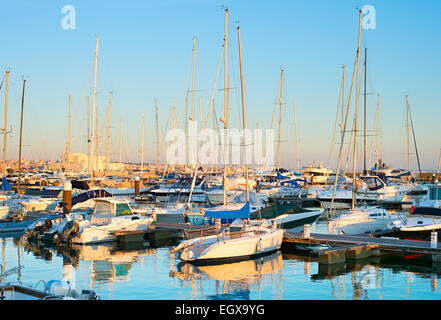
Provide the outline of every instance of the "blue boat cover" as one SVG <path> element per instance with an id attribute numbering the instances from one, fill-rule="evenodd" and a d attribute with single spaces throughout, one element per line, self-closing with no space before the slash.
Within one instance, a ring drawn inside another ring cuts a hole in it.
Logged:
<path id="1" fill-rule="evenodd" d="M 277 171 L 277 177 L 276 177 L 278 180 L 283 179 L 287 179 L 290 178 L 282 175 L 281 175 L 279 171 Z"/>
<path id="2" fill-rule="evenodd" d="M 84 202 L 90 199 L 104 197 L 112 197 L 112 194 L 111 194 L 105 190 L 101 190 L 97 189 L 95 190 L 90 190 L 82 193 L 72 198 L 72 206 L 73 206 L 78 203 Z M 60 202 L 59 206 L 61 207 L 63 206 L 63 202 Z"/>
<path id="3" fill-rule="evenodd" d="M 250 206 L 249 202 L 246 202 L 244 206 L 240 209 L 236 210 L 205 210 L 205 217 L 210 218 L 215 218 L 234 219 L 239 219 L 237 218 L 248 219 L 250 216 Z"/>
<path id="4" fill-rule="evenodd" d="M 7 180 L 6 177 L 3 177 L 2 179 L 1 190 L 6 191 L 10 190 L 11 188 L 11 186 Z"/>
<path id="5" fill-rule="evenodd" d="M 282 187 L 283 186 L 288 184 L 292 184 L 295 188 L 298 188 L 299 187 L 297 182 L 302 182 L 307 183 L 307 181 L 303 179 L 291 179 L 293 180 L 289 180 L 281 182 Z"/>

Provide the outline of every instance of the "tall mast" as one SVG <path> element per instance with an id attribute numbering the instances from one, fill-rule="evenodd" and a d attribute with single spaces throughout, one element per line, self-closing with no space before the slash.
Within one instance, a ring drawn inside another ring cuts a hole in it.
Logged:
<path id="1" fill-rule="evenodd" d="M 187 167 L 188 164 L 188 149 L 187 151 L 188 145 L 188 98 L 189 90 L 187 89 L 185 105 L 185 130 L 186 148 L 186 158 L 185 163 Z"/>
<path id="2" fill-rule="evenodd" d="M 98 54 L 99 36 L 97 36 L 96 43 L 95 59 L 94 74 L 93 94 L 92 109 L 92 120 L 91 139 L 92 137 L 91 146 L 91 163 L 92 165 L 90 171 L 90 176 L 92 185 L 93 185 L 93 181 L 94 175 L 93 177 L 94 161 L 94 147 L 93 142 L 95 131 L 95 127 L 94 123 L 95 119 L 96 94 L 96 76 L 97 72 Z"/>
<path id="3" fill-rule="evenodd" d="M 336 191 L 338 182 L 339 173 L 342 167 L 342 160 L 344 141 L 345 133 L 347 125 L 347 121 L 348 119 L 351 102 L 353 88 L 355 76 L 359 59 L 359 46 L 358 48 L 355 60 L 351 83 L 349 93 L 346 111 L 345 112 L 344 120 L 342 128 L 341 143 L 340 143 L 338 160 L 337 167 L 337 174 L 334 183 L 332 199 L 330 211 L 329 216 L 332 217 L 333 209 L 333 205 Z M 361 23 L 361 18 L 362 12 L 360 9 L 359 14 L 360 25 Z M 360 36 L 360 30 L 359 32 L 359 38 Z"/>
<path id="4" fill-rule="evenodd" d="M 365 174 L 367 173 L 366 164 L 366 93 L 366 87 L 367 67 L 367 48 L 365 48 L 365 52 L 364 71 L 364 161 L 363 174 Z"/>
<path id="5" fill-rule="evenodd" d="M 225 35 L 224 42 L 225 48 L 224 75 L 224 113 L 224 127 L 225 131 L 224 148 L 225 152 L 224 153 L 224 173 L 223 177 L 224 187 L 224 205 L 228 204 L 227 203 L 227 191 L 226 180 L 227 182 L 226 174 L 226 170 L 228 161 L 227 157 L 228 143 L 228 131 L 227 133 L 228 127 L 228 74 L 227 69 L 228 43 L 228 9 L 225 9 Z"/>
<path id="6" fill-rule="evenodd" d="M 95 122 L 96 129 L 95 132 L 95 151 L 96 149 L 94 160 L 93 158 L 95 168 L 99 171 L 98 154 L 100 142 L 99 135 L 99 130 L 98 111 L 98 106 L 96 107 Z"/>
<path id="7" fill-rule="evenodd" d="M 410 134 L 409 117 L 409 112 L 408 99 L 408 95 L 406 95 L 406 117 L 407 127 L 406 125 L 407 131 L 407 152 L 408 168 L 409 173 L 410 171 Z"/>
<path id="8" fill-rule="evenodd" d="M 68 133 L 67 152 L 67 160 L 66 158 L 67 164 L 67 172 L 70 172 L 70 147 L 71 129 L 71 93 L 69 96 L 69 104 L 68 123 Z"/>
<path id="9" fill-rule="evenodd" d="M 159 132 L 158 125 L 159 127 L 158 120 L 158 112 L 157 99 L 155 99 L 155 103 L 156 117 L 156 141 L 157 161 L 157 165 L 159 165 Z"/>
<path id="10" fill-rule="evenodd" d="M 379 114 L 380 98 L 380 94 L 377 94 L 377 147 L 376 156 L 377 156 L 376 160 L 376 164 L 377 174 L 378 172 L 379 167 L 379 163 L 380 155 L 379 157 L 380 147 L 379 130 L 380 123 L 379 120 L 380 119 Z"/>
<path id="11" fill-rule="evenodd" d="M 22 143 L 22 136 L 23 116 L 24 98 L 25 86 L 26 80 L 23 80 L 22 102 L 21 107 L 21 112 L 20 129 L 19 148 L 19 155 L 18 172 L 17 189 L 17 193 L 19 199 L 20 197 L 20 185 L 21 167 L 21 163 Z"/>
<path id="12" fill-rule="evenodd" d="M 295 133 L 296 137 L 296 162 L 297 170 L 300 170 L 299 159 L 298 139 L 297 125 L 296 116 L 296 111 L 295 98 L 293 98 L 294 116 Z"/>
<path id="13" fill-rule="evenodd" d="M 241 88 L 241 93 L 242 107 L 243 119 L 244 141 L 244 158 L 245 156 L 244 162 L 245 166 L 246 184 L 246 193 L 247 201 L 249 201 L 249 195 L 248 174 L 247 153 L 246 124 L 245 105 L 244 101 L 244 97 L 243 76 L 243 71 L 242 60 L 241 49 L 240 34 L 240 30 L 239 26 L 237 27 L 238 37 L 239 56 L 240 62 L 240 66 Z"/>
<path id="14" fill-rule="evenodd" d="M 108 110 L 107 119 L 107 130 L 106 151 L 106 170 L 109 171 L 110 167 L 110 158 L 109 154 L 110 144 L 110 126 L 111 116 L 112 98 L 112 91 L 110 91 L 110 97 Z"/>
<path id="15" fill-rule="evenodd" d="M 281 70 L 281 79 L 280 92 L 279 103 L 280 107 L 279 120 L 278 139 L 278 154 L 277 167 L 277 171 L 279 171 L 280 161 L 280 155 L 281 129 L 282 108 L 282 104 L 283 88 L 283 74 L 284 70 L 282 68 Z"/>
<path id="16" fill-rule="evenodd" d="M 342 136 L 343 134 L 343 125 L 344 121 L 345 107 L 344 101 L 345 93 L 345 65 L 343 65 L 343 69 L 342 84 L 342 93 L 341 97 L 342 107 L 342 120 L 341 124 L 342 130 Z"/>
<path id="17" fill-rule="evenodd" d="M 352 209 L 355 209 L 356 203 L 356 172 L 357 142 L 358 114 L 359 92 L 360 88 L 359 83 L 360 56 L 361 29 L 362 12 L 360 9 L 359 14 L 359 31 L 358 38 L 357 61 L 357 75 L 356 104 L 355 108 L 354 131 L 354 140 L 353 163 L 353 175 L 352 196 Z"/>
<path id="18" fill-rule="evenodd" d="M 3 147 L 3 177 L 6 177 L 6 145 L 7 125 L 7 112 L 8 92 L 8 86 L 9 72 L 7 69 L 6 73 L 6 77 L 5 96 L 5 110 L 4 127 L 3 134 L 4 132 Z M 4 194 L 4 190 L 2 190 L 2 194 Z"/>
<path id="19" fill-rule="evenodd" d="M 142 134 L 141 151 L 141 175 L 143 172 L 144 156 L 144 116 L 142 119 Z"/>
<path id="20" fill-rule="evenodd" d="M 120 146 L 119 144 L 120 150 L 119 155 L 119 159 L 120 169 L 122 166 L 121 167 L 122 161 L 122 136 L 123 124 L 123 120 L 121 117 L 120 122 Z"/>
<path id="21" fill-rule="evenodd" d="M 88 171 L 90 174 L 91 166 L 91 159 L 90 161 L 91 154 L 90 156 L 91 148 L 91 142 L 90 133 L 89 122 L 90 124 L 89 115 L 90 114 L 89 107 L 89 96 L 86 97 L 87 103 L 87 139 L 88 165 Z"/>

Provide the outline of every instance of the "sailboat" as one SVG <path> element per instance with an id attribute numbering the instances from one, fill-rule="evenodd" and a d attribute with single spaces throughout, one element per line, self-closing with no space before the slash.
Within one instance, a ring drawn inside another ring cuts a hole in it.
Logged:
<path id="1" fill-rule="evenodd" d="M 231 227 L 231 225 L 218 234 L 209 236 L 203 236 L 182 242 L 175 248 L 170 251 L 170 253 L 179 252 L 179 258 L 184 262 L 203 263 L 245 259 L 270 253 L 279 250 L 281 246 L 285 230 L 278 228 L 276 220 L 262 220 L 251 222 L 249 219 L 249 201 L 247 156 L 245 147 L 245 176 L 247 181 L 246 190 L 247 201 L 241 209 L 237 210 L 229 210 L 226 212 L 222 210 L 212 210 L 204 212 L 206 216 L 219 219 L 228 215 L 228 218 L 234 218 L 235 215 L 243 225 Z M 245 128 L 245 113 L 243 83 L 243 75 L 241 51 L 240 38 L 240 28 L 237 26 L 238 36 L 241 83 L 243 122 L 244 130 Z M 227 18 L 228 9 L 226 9 L 225 13 Z M 246 139 L 244 136 L 244 144 L 246 145 Z"/>
<path id="2" fill-rule="evenodd" d="M 347 193 L 352 192 L 351 210 L 331 220 L 328 225 L 331 233 L 345 232 L 351 234 L 358 234 L 369 233 L 383 229 L 385 229 L 390 221 L 390 215 L 386 210 L 378 207 L 373 207 L 369 208 L 356 206 L 357 198 L 358 194 L 367 196 L 374 195 L 379 190 L 388 188 L 378 177 L 372 176 L 366 176 L 366 163 L 364 166 L 364 172 L 365 176 L 362 177 L 364 183 L 363 187 L 368 186 L 361 193 L 358 189 L 356 175 L 357 143 L 357 129 L 358 113 L 359 91 L 359 76 L 360 54 L 361 26 L 362 12 L 360 9 L 359 14 L 359 30 L 357 54 L 349 98 L 346 114 L 346 119 L 348 117 L 352 90 L 355 74 L 355 69 L 357 69 L 357 80 L 354 128 L 353 171 L 352 186 L 352 190 L 343 190 Z M 333 196 L 331 204 L 331 211 L 336 193 L 337 181 L 336 179 L 333 191 Z M 341 154 L 344 138 L 342 134 L 342 143 L 340 147 L 339 163 L 338 166 L 340 167 Z M 366 57 L 365 59 L 365 87 L 366 85 Z M 346 126 L 346 120 L 345 121 L 344 129 Z M 365 57 L 367 51 L 365 49 Z M 366 88 L 365 90 L 365 98 L 366 96 Z"/>

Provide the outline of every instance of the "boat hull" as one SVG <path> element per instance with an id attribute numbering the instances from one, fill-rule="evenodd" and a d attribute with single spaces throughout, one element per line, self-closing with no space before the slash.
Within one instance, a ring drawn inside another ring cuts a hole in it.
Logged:
<path id="1" fill-rule="evenodd" d="M 284 230 L 279 229 L 269 233 L 268 233 L 258 237 L 248 237 L 222 240 L 222 236 L 217 242 L 217 236 L 206 237 L 213 241 L 207 247 L 195 245 L 191 248 L 184 249 L 180 255 L 180 259 L 186 262 L 209 263 L 231 261 L 255 257 L 271 253 L 280 249 L 283 240 Z"/>

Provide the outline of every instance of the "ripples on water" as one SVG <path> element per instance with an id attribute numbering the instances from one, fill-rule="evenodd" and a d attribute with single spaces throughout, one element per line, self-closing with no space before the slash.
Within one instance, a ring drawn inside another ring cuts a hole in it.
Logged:
<path id="1" fill-rule="evenodd" d="M 172 242 L 148 243 L 123 248 L 117 245 L 74 246 L 70 248 L 41 246 L 26 242 L 21 238 L 1 238 L 1 263 L 7 270 L 18 265 L 25 267 L 18 273 L 10 276 L 6 280 L 11 282 L 20 281 L 24 284 L 34 285 L 41 280 L 69 280 L 78 289 L 92 289 L 104 300 L 236 300 L 344 300 L 367 299 L 375 300 L 430 299 L 440 299 L 440 291 L 438 287 L 441 271 L 433 270 L 430 258 L 422 256 L 369 258 L 359 262 L 346 262 L 346 264 L 328 266 L 320 265 L 307 255 L 301 253 L 284 250 L 262 258 L 226 264 L 206 266 L 196 266 L 189 264 L 181 264 L 175 255 L 168 254 L 169 246 L 177 244 Z M 311 232 L 323 232 L 326 228 L 326 221 L 320 221 L 311 227 Z"/>

